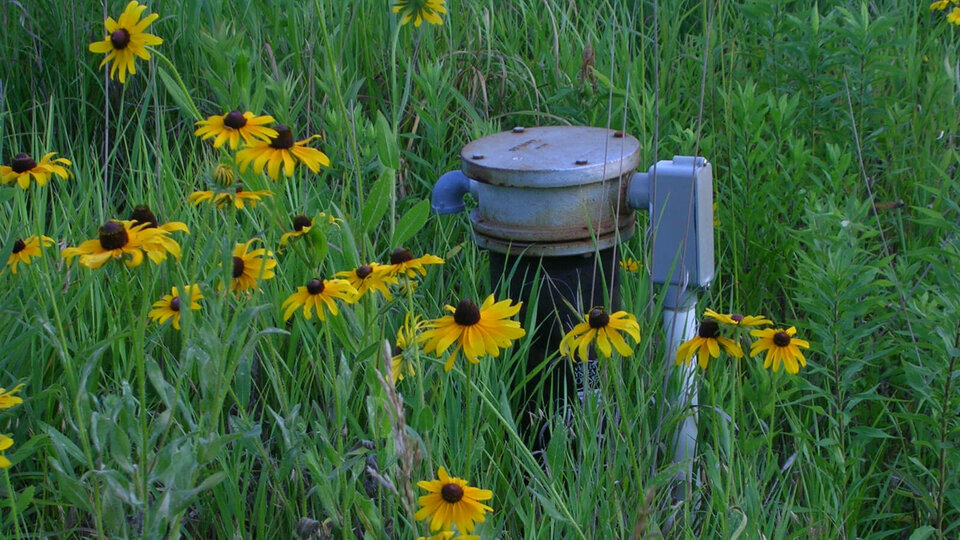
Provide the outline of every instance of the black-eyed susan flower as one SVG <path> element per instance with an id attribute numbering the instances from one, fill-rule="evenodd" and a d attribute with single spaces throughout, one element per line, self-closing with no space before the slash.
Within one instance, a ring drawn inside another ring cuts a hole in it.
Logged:
<path id="1" fill-rule="evenodd" d="M 179 245 L 174 239 L 169 237 L 170 232 L 184 232 L 189 234 L 189 230 L 183 222 L 170 222 L 163 224 L 159 224 L 157 218 L 147 205 L 139 205 L 134 208 L 129 220 L 135 225 L 144 225 L 144 231 L 154 229 L 156 233 L 145 236 L 142 241 L 142 247 L 144 251 L 156 265 L 165 260 L 168 253 L 179 259 L 181 255 L 181 250 Z"/>
<path id="2" fill-rule="evenodd" d="M 721 346 L 729 354 L 737 358 L 743 358 L 743 352 L 739 343 L 720 335 L 720 325 L 715 319 L 707 317 L 700 324 L 697 336 L 685 342 L 678 347 L 676 354 L 676 364 L 689 363 L 696 352 L 699 366 L 703 369 L 707 368 L 710 358 L 719 358 Z"/>
<path id="3" fill-rule="evenodd" d="M 12 250 L 7 262 L 7 266 L 10 267 L 12 274 L 16 274 L 17 270 L 18 264 L 22 263 L 26 265 L 31 264 L 33 258 L 41 256 L 41 247 L 48 247 L 54 244 L 54 240 L 46 236 L 37 236 L 33 235 L 25 239 L 17 239 L 14 243 Z"/>
<path id="4" fill-rule="evenodd" d="M 960 26 L 960 7 L 954 7 L 952 11 L 946 15 L 946 21 L 955 25 Z"/>
<path id="5" fill-rule="evenodd" d="M 764 316 L 746 316 L 738 313 L 728 314 L 724 314 L 716 312 L 708 308 L 704 312 L 704 316 L 711 318 L 720 323 L 742 327 L 760 326 L 774 324 Z"/>
<path id="6" fill-rule="evenodd" d="M 412 360 L 414 347 L 422 340 L 418 339 L 419 329 L 423 326 L 423 322 L 417 316 L 413 316 L 408 312 L 402 325 L 398 328 L 394 345 L 391 354 L 391 374 L 394 385 L 408 376 L 412 376 L 416 374 L 415 366 Z"/>
<path id="7" fill-rule="evenodd" d="M 602 307 L 595 307 L 588 313 L 584 315 L 584 321 L 576 325 L 562 339 L 559 348 L 561 355 L 568 356 L 575 361 L 579 358 L 584 361 L 588 361 L 588 349 L 590 344 L 595 342 L 598 350 L 605 358 L 610 358 L 614 347 L 621 356 L 629 356 L 634 352 L 621 335 L 622 331 L 639 344 L 640 338 L 639 326 L 634 316 L 624 311 L 619 311 L 609 315 Z"/>
<path id="8" fill-rule="evenodd" d="M 426 265 L 443 264 L 444 260 L 437 256 L 428 254 L 415 258 L 410 251 L 401 247 L 393 250 L 390 256 L 390 265 L 385 267 L 385 271 L 388 273 L 389 277 L 397 277 L 403 275 L 413 279 L 418 274 L 422 276 L 426 275 Z"/>
<path id="9" fill-rule="evenodd" d="M 437 533 L 430 536 L 419 536 L 417 540 L 450 540 L 456 532 L 452 531 L 441 531 Z"/>
<path id="10" fill-rule="evenodd" d="M 237 150 L 241 138 L 247 146 L 256 141 L 267 141 L 278 135 L 277 131 L 267 125 L 274 123 L 275 119 L 271 116 L 267 115 L 258 116 L 249 111 L 242 113 L 236 109 L 222 115 L 213 115 L 204 120 L 196 122 L 197 128 L 194 134 L 203 140 L 214 138 L 213 147 L 218 148 L 228 141 L 230 149 Z"/>
<path id="11" fill-rule="evenodd" d="M 208 202 L 214 204 L 219 210 L 232 203 L 236 209 L 241 210 L 247 205 L 254 209 L 261 201 L 265 197 L 269 197 L 274 194 L 268 190 L 259 190 L 247 191 L 238 186 L 234 192 L 226 191 L 221 192 L 207 191 L 195 191 L 189 197 L 189 201 L 196 206 L 203 202 Z"/>
<path id="12" fill-rule="evenodd" d="M 154 241 L 154 235 L 165 234 L 156 229 L 146 229 L 146 224 L 134 225 L 132 221 L 119 221 L 111 220 L 98 229 L 98 238 L 86 241 L 77 246 L 64 249 L 61 253 L 68 263 L 76 256 L 80 256 L 80 264 L 85 267 L 93 269 L 99 268 L 112 258 L 121 259 L 126 255 L 130 257 L 123 262 L 131 268 L 142 264 L 144 254 L 143 240 Z"/>
<path id="13" fill-rule="evenodd" d="M 258 239 L 252 239 L 244 243 L 237 243 L 233 252 L 232 265 L 232 275 L 231 290 L 239 292 L 256 288 L 258 280 L 269 280 L 276 276 L 273 270 L 277 264 L 273 253 L 263 248 L 250 250 L 251 244 Z"/>
<path id="14" fill-rule="evenodd" d="M 0 434 L 0 469 L 8 468 L 13 464 L 5 456 L 3 452 L 11 447 L 14 443 L 13 439 L 5 435 Z"/>
<path id="15" fill-rule="evenodd" d="M 291 129 L 285 125 L 279 123 L 275 128 L 277 135 L 268 141 L 253 141 L 245 148 L 237 153 L 236 158 L 240 171 L 244 172 L 251 163 L 255 172 L 261 174 L 266 166 L 268 176 L 274 181 L 278 180 L 281 166 L 285 176 L 289 177 L 293 175 L 297 161 L 301 162 L 313 172 L 319 172 L 321 166 L 329 168 L 330 162 L 328 156 L 316 149 L 305 145 L 320 135 L 315 135 L 303 140 L 295 142 Z"/>
<path id="16" fill-rule="evenodd" d="M 146 228 L 156 228 L 169 233 L 177 231 L 189 234 L 189 230 L 185 224 L 181 222 L 169 222 L 164 224 L 160 224 L 157 218 L 151 209 L 146 205 L 137 205 L 131 213 L 129 220 L 136 225 L 146 224 Z"/>
<path id="17" fill-rule="evenodd" d="M 429 24 L 439 25 L 443 25 L 443 19 L 441 15 L 446 13 L 445 0 L 395 0 L 392 10 L 400 15 L 400 25 L 407 25 L 412 19 L 415 27 L 419 27 L 425 19 Z"/>
<path id="18" fill-rule="evenodd" d="M 513 341 L 526 335 L 520 323 L 508 318 L 518 314 L 523 302 L 515 304 L 509 299 L 496 302 L 493 295 L 489 295 L 479 308 L 471 299 L 462 299 L 457 306 L 446 305 L 445 309 L 452 314 L 425 323 L 425 330 L 421 338 L 424 342 L 423 352 L 441 355 L 452 345 L 457 344 L 444 366 L 445 371 L 450 371 L 461 348 L 468 361 L 475 364 L 479 362 L 478 357 L 485 354 L 497 357 L 501 348 L 509 347 Z"/>
<path id="19" fill-rule="evenodd" d="M 419 497 L 418 502 L 420 508 L 414 516 L 416 520 L 430 519 L 430 530 L 451 530 L 454 524 L 461 533 L 473 532 L 476 523 L 484 523 L 485 513 L 494 510 L 489 506 L 480 502 L 492 499 L 493 495 L 492 491 L 469 486 L 467 480 L 449 476 L 443 467 L 439 467 L 436 480 L 420 481 L 416 485 L 430 493 Z"/>
<path id="20" fill-rule="evenodd" d="M 285 233 L 281 236 L 280 243 L 281 246 L 286 246 L 290 239 L 298 237 L 307 234 L 313 226 L 313 220 L 304 215 L 295 215 L 292 221 L 292 226 L 293 230 Z"/>
<path id="21" fill-rule="evenodd" d="M 348 280 L 353 287 L 358 291 L 358 296 L 362 296 L 370 291 L 376 291 L 383 295 L 388 302 L 393 299 L 387 286 L 397 283 L 397 278 L 390 275 L 390 267 L 372 261 L 371 263 L 359 266 L 355 269 L 337 272 L 334 276 Z"/>
<path id="22" fill-rule="evenodd" d="M 634 273 L 640 271 L 640 264 L 636 261 L 631 258 L 627 258 L 627 259 L 619 261 L 619 266 L 625 271 L 630 273 Z"/>
<path id="23" fill-rule="evenodd" d="M 809 349 L 809 342 L 794 337 L 796 333 L 795 327 L 784 329 L 775 328 L 750 331 L 752 336 L 759 338 L 751 347 L 750 355 L 754 356 L 766 350 L 764 365 L 765 370 L 772 366 L 774 373 L 778 371 L 782 362 L 789 374 L 798 374 L 800 366 L 806 366 L 806 360 L 799 348 Z"/>
<path id="24" fill-rule="evenodd" d="M 943 11 L 948 7 L 953 4 L 957 4 L 959 2 L 956 0 L 938 0 L 931 3 L 929 7 L 930 11 Z"/>
<path id="25" fill-rule="evenodd" d="M 152 320 L 162 324 L 171 319 L 173 320 L 172 327 L 177 330 L 181 329 L 180 323 L 181 311 L 188 299 L 190 310 L 200 310 L 201 306 L 199 302 L 203 296 L 197 283 L 184 288 L 186 295 L 186 300 L 181 296 L 180 291 L 176 286 L 172 287 L 171 294 L 165 295 L 159 300 L 152 305 L 152 309 L 148 313 L 148 317 Z"/>
<path id="26" fill-rule="evenodd" d="M 21 383 L 16 386 L 12 389 L 8 391 L 4 388 L 0 388 L 0 410 L 5 410 L 22 403 L 23 399 L 16 395 L 25 384 Z"/>
<path id="27" fill-rule="evenodd" d="M 45 186 L 53 174 L 63 179 L 72 177 L 72 173 L 65 167 L 73 165 L 71 161 L 65 158 L 53 158 L 55 152 L 44 154 L 39 163 L 26 153 L 19 153 L 15 155 L 10 165 L 0 165 L 0 184 L 5 185 L 16 181 L 20 188 L 26 190 L 29 186 L 31 177 L 40 186 Z"/>
<path id="28" fill-rule="evenodd" d="M 441 531 L 429 536 L 419 536 L 417 540 L 481 540 L 481 537 L 476 535 L 463 535 L 453 536 L 457 533 L 451 530 L 452 531 Z"/>
<path id="29" fill-rule="evenodd" d="M 335 317 L 339 312 L 335 299 L 339 299 L 349 304 L 355 302 L 357 294 L 355 289 L 346 280 L 338 279 L 329 280 L 313 279 L 304 286 L 298 287 L 297 291 L 288 297 L 281 306 L 284 311 L 284 320 L 288 320 L 298 308 L 303 308 L 304 317 L 308 320 L 312 318 L 312 311 L 316 311 L 318 317 L 321 321 L 325 320 L 325 308 Z"/>
<path id="30" fill-rule="evenodd" d="M 140 17 L 147 7 L 134 0 L 130 2 L 117 20 L 109 16 L 105 21 L 107 35 L 103 40 L 89 44 L 90 52 L 108 54 L 101 63 L 100 68 L 112 60 L 114 61 L 110 69 L 111 80 L 118 72 L 120 84 L 125 84 L 127 71 L 132 75 L 136 73 L 135 56 L 139 57 L 145 61 L 151 59 L 147 47 L 162 44 L 162 39 L 145 31 L 150 24 L 160 17 L 156 14 L 151 14 L 141 20 Z"/>

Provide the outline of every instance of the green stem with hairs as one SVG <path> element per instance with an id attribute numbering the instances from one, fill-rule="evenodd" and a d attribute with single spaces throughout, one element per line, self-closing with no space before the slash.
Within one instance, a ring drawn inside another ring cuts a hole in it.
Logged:
<path id="1" fill-rule="evenodd" d="M 473 454 L 474 436 L 475 432 L 473 418 L 473 408 L 472 404 L 473 398 L 472 392 L 474 384 L 473 378 L 474 364 L 468 360 L 467 364 L 466 380 L 467 384 L 466 389 L 466 416 L 467 442 L 467 452 L 468 468 L 473 462 Z"/>
<path id="2" fill-rule="evenodd" d="M 353 538 L 349 505 L 349 499 L 347 495 L 348 486 L 344 472 L 342 460 L 344 456 L 344 443 L 342 431 L 342 427 L 345 423 L 339 385 L 338 364 L 334 359 L 334 354 L 331 330 L 328 325 L 324 325 L 323 329 L 326 352 L 327 367 L 330 368 L 334 405 L 334 435 L 336 442 L 337 454 L 342 462 L 337 466 L 338 485 L 341 495 L 343 538 Z"/>
<path id="3" fill-rule="evenodd" d="M 80 386 L 72 359 L 67 353 L 68 345 L 63 322 L 63 318 L 60 313 L 58 303 L 58 296 L 54 290 L 51 275 L 59 275 L 59 271 L 54 268 L 47 257 L 41 257 L 45 267 L 43 272 L 39 272 L 43 279 L 44 289 L 49 295 L 49 304 L 53 311 L 53 316 L 58 342 L 59 353 L 67 383 L 66 393 L 69 397 L 70 407 L 65 409 L 74 416 L 74 423 L 79 434 L 80 444 L 89 472 L 93 472 L 95 468 L 89 437 L 83 417 L 80 401 Z M 106 538 L 103 526 L 103 512 L 101 491 L 97 475 L 93 475 L 93 491 L 95 519 L 95 526 L 98 538 L 102 540 Z M 23 220 L 27 223 L 27 212 L 22 189 L 17 198 L 17 204 Z"/>
<path id="4" fill-rule="evenodd" d="M 426 408 L 423 375 L 423 368 L 419 352 L 419 347 L 415 345 L 418 343 L 418 329 L 414 323 L 412 330 L 412 337 L 410 346 L 413 348 L 413 358 L 418 384 L 418 392 L 419 402 L 421 409 Z M 413 290 L 408 276 L 404 275 L 401 278 L 407 302 L 407 308 L 412 322 L 414 317 Z"/>
<path id="5" fill-rule="evenodd" d="M 3 471 L 11 509 L 11 516 L 14 526 L 16 537 L 18 539 L 22 538 L 22 534 L 20 528 L 16 500 L 10 479 L 8 468 L 4 468 Z"/>

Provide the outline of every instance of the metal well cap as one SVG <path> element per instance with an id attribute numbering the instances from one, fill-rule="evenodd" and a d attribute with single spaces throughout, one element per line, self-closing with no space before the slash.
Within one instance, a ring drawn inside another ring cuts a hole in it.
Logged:
<path id="1" fill-rule="evenodd" d="M 480 182 L 501 186 L 546 188 L 574 186 L 600 182 L 631 173 L 637 168 L 640 158 L 640 144 L 637 139 L 620 131 L 605 128 L 574 126 L 527 127 L 490 135 L 471 142 L 461 150 L 462 170 L 467 176 Z"/>

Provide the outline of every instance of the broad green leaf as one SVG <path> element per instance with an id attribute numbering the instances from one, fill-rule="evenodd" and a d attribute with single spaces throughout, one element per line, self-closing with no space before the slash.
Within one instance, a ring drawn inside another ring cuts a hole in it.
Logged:
<path id="1" fill-rule="evenodd" d="M 396 135 L 387 120 L 382 113 L 378 111 L 376 121 L 376 134 L 377 138 L 376 143 L 379 158 L 385 167 L 395 170 L 399 169 L 399 150 Z"/>
<path id="2" fill-rule="evenodd" d="M 395 180 L 395 170 L 389 169 L 383 172 L 380 177 L 372 186 L 362 208 L 360 228 L 363 233 L 368 233 L 378 224 L 389 207 L 390 199 L 393 195 Z"/>
<path id="3" fill-rule="evenodd" d="M 422 200 L 409 210 L 400 218 L 395 231 L 392 246 L 399 246 L 412 237 L 424 227 L 429 217 L 430 204 L 428 200 Z"/>
<path id="4" fill-rule="evenodd" d="M 184 91 L 180 84 L 178 84 L 168 72 L 166 68 L 161 65 L 157 65 L 157 71 L 164 86 L 175 103 L 189 116 L 194 116 L 196 110 L 190 97 Z"/>
<path id="5" fill-rule="evenodd" d="M 924 540 L 928 538 L 934 537 L 936 530 L 933 526 L 925 525 L 914 530 L 910 535 L 909 540 Z"/>

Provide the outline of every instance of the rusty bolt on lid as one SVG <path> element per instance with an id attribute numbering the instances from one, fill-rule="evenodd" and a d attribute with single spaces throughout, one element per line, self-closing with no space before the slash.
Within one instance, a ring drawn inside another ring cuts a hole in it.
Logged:
<path id="1" fill-rule="evenodd" d="M 588 160 L 584 159 L 579 159 L 575 161 L 576 166 L 577 165 L 586 165 L 588 162 Z"/>
<path id="2" fill-rule="evenodd" d="M 480 154 L 474 154 L 470 157 L 475 160 L 480 160 L 484 159 L 484 155 Z"/>
<path id="3" fill-rule="evenodd" d="M 613 133 L 613 137 L 616 138 L 623 138 L 624 136 L 624 132 L 620 131 L 617 131 Z"/>
<path id="4" fill-rule="evenodd" d="M 526 129 L 522 126 L 515 126 L 512 130 L 513 133 L 523 133 L 525 130 Z"/>

